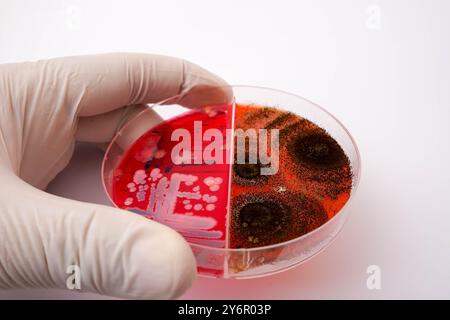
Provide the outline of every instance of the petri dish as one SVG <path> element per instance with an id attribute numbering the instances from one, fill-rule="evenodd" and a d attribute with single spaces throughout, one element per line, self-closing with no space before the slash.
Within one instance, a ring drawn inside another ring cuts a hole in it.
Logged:
<path id="1" fill-rule="evenodd" d="M 195 256 L 199 275 L 221 278 L 251 278 L 269 275 L 294 267 L 309 259 L 329 244 L 341 229 L 345 221 L 360 178 L 360 155 L 354 139 L 340 121 L 321 107 L 299 96 L 278 90 L 248 86 L 194 88 L 181 95 L 175 96 L 150 106 L 126 123 L 116 135 L 106 151 L 102 167 L 102 179 L 107 196 L 116 207 L 131 211 L 172 227 L 187 239 Z"/>

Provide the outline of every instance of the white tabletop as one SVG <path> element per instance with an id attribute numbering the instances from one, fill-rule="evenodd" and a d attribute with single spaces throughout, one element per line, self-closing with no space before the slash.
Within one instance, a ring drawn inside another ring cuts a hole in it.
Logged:
<path id="1" fill-rule="evenodd" d="M 3 0 L 0 12 L 0 63 L 68 55 L 115 51 L 150 52 L 184 57 L 222 76 L 231 84 L 249 84 L 281 89 L 301 95 L 325 107 L 345 124 L 357 141 L 362 157 L 362 179 L 352 206 L 349 220 L 336 240 L 324 251 L 299 267 L 277 275 L 251 280 L 221 280 L 200 278 L 182 298 L 283 298 L 290 299 L 333 298 L 450 298 L 450 138 L 450 18 L 450 1 L 380 1 L 325 0 L 317 1 L 162 1 L 154 2 L 122 1 L 120 5 L 110 1 L 25 1 Z M 80 145 L 71 163 L 49 187 L 49 192 L 80 200 L 108 204 L 101 186 L 100 173 L 101 152 L 89 146 Z M 14 290 L 0 292 L 0 298 L 103 298 L 97 295 L 53 290 Z M 378 265 L 381 271 L 381 290 L 369 290 L 366 284 L 369 265 Z"/>

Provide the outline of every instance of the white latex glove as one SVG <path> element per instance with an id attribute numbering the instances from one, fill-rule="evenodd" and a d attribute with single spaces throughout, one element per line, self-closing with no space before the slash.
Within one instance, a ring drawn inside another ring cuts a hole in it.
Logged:
<path id="1" fill-rule="evenodd" d="M 194 87 L 225 84 L 221 79 L 193 64 L 179 59 L 156 55 L 119 53 L 90 56 L 71 57 L 24 63 L 0 65 L 0 288 L 42 287 L 51 288 L 66 288 L 67 269 L 71 264 L 81 267 L 81 290 L 129 298 L 173 298 L 184 292 L 191 284 L 196 275 L 195 260 L 189 247 L 180 235 L 171 229 L 132 213 L 111 207 L 75 201 L 55 196 L 42 191 L 48 184 L 68 163 L 72 155 L 76 140 L 103 143 L 109 142 L 125 120 L 143 109 L 142 104 L 159 101 Z M 154 114 L 155 123 L 161 120 Z"/>

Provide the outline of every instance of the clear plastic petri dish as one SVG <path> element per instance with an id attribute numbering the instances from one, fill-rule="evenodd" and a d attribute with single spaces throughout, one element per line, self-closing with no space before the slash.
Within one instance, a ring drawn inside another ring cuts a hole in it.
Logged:
<path id="1" fill-rule="evenodd" d="M 251 278 L 273 274 L 293 267 L 309 259 L 329 244 L 341 229 L 345 221 L 360 178 L 360 156 L 355 141 L 341 122 L 323 108 L 299 96 L 274 89 L 246 86 L 196 88 L 151 106 L 127 122 L 113 139 L 105 155 L 102 168 L 102 177 L 105 190 L 110 200 L 116 207 L 128 210 L 170 226 L 184 236 L 194 253 L 199 275 L 222 278 Z"/>

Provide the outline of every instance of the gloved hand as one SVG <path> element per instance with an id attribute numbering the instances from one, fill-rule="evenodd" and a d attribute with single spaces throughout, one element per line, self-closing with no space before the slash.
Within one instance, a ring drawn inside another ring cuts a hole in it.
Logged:
<path id="1" fill-rule="evenodd" d="M 189 246 L 178 233 L 167 227 L 132 213 L 111 207 L 69 200 L 49 194 L 43 191 L 51 180 L 67 165 L 72 155 L 76 140 L 107 144 L 125 121 L 146 107 L 142 104 L 159 101 L 196 87 L 224 85 L 222 80 L 194 64 L 174 58 L 144 54 L 124 54 L 123 53 L 61 58 L 34 62 L 0 65 L 0 288 L 40 287 L 53 288 L 66 288 L 67 268 L 72 265 L 80 266 L 81 290 L 128 298 L 173 298 L 184 292 L 191 284 L 196 274 L 195 261 Z M 153 121 L 161 121 L 155 112 Z"/>

